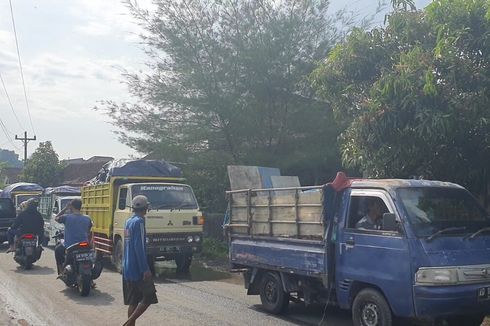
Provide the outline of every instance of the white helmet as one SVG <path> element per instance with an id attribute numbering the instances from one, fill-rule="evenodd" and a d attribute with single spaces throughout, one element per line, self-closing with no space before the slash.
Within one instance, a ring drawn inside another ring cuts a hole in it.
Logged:
<path id="1" fill-rule="evenodd" d="M 134 197 L 132 201 L 132 208 L 135 209 L 147 209 L 149 205 L 149 203 L 147 197 L 143 195 L 138 195 Z"/>

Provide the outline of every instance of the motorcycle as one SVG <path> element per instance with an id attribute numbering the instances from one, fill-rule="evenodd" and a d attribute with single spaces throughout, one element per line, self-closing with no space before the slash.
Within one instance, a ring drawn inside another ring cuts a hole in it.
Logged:
<path id="1" fill-rule="evenodd" d="M 77 288 L 77 289 L 81 296 L 88 296 L 92 285 L 92 281 L 96 279 L 100 276 L 103 267 L 101 261 L 96 260 L 95 251 L 90 246 L 89 242 L 78 242 L 66 248 L 66 256 L 62 271 L 58 277 L 69 287 Z M 52 237 L 58 244 L 63 242 L 63 233 L 58 231 L 56 235 Z"/>
<path id="2" fill-rule="evenodd" d="M 21 266 L 26 270 L 31 269 L 34 262 L 40 259 L 41 253 L 43 250 L 42 246 L 38 245 L 38 236 L 31 234 L 23 234 L 18 237 L 15 251 L 14 256 L 14 260 Z"/>

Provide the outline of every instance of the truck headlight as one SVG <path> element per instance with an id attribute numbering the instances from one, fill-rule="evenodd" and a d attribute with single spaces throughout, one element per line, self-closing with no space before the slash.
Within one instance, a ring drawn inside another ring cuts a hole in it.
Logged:
<path id="1" fill-rule="evenodd" d="M 434 285 L 455 284 L 458 282 L 458 273 L 456 269 L 446 268 L 422 268 L 417 271 L 416 276 L 416 284 L 421 285 Z"/>
<path id="2" fill-rule="evenodd" d="M 195 235 L 194 237 L 194 241 L 196 242 L 200 242 L 201 241 L 201 237 L 199 235 Z"/>
<path id="3" fill-rule="evenodd" d="M 191 236 L 187 236 L 187 242 L 189 243 L 193 242 L 193 236 L 189 235 Z"/>

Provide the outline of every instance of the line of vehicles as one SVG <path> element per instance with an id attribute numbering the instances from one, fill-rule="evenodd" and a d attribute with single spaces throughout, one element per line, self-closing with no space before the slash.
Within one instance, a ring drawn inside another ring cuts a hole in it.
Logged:
<path id="1" fill-rule="evenodd" d="M 290 187 L 272 169 L 256 169 L 259 183 L 246 184 L 251 175 L 240 171 L 230 183 L 232 190 L 226 192 L 229 203 L 223 226 L 228 240 L 231 271 L 243 273 L 247 295 L 259 295 L 265 310 L 277 314 L 285 312 L 290 302 L 301 302 L 307 306 L 316 303 L 351 309 L 354 326 L 389 326 L 399 324 L 399 320 L 413 320 L 445 323 L 449 325 L 479 325 L 490 310 L 490 218 L 488 213 L 466 189 L 453 183 L 422 180 L 398 180 L 348 179 L 341 172 L 333 182 L 326 185 L 302 187 L 294 182 Z M 88 294 L 90 281 L 101 274 L 96 262 L 108 255 L 117 270 L 121 271 L 125 220 L 131 215 L 130 204 L 135 195 L 145 195 L 152 206 L 146 218 L 148 259 L 151 265 L 160 260 L 175 260 L 179 271 L 188 271 L 193 255 L 201 251 L 204 219 L 191 187 L 186 184 L 179 169 L 165 162 L 140 160 L 111 163 L 93 180 L 79 190 L 60 187 L 34 194 L 40 198 L 39 209 L 45 220 L 47 238 L 61 241 L 62 226 L 55 224 L 54 217 L 71 199 L 81 197 L 83 204 L 83 212 L 93 219 L 93 244 L 81 243 L 67 250 L 73 253 L 76 264 L 70 267 L 62 278 L 67 285 L 77 287 L 83 296 Z M 15 216 L 14 205 L 25 194 L 11 190 L 9 197 L 2 193 L 0 200 L 0 236 Z M 33 246 L 32 238 L 21 238 L 22 248 Z"/>
<path id="2" fill-rule="evenodd" d="M 146 217 L 147 245 L 147 257 L 152 271 L 156 261 L 175 260 L 178 272 L 188 272 L 194 255 L 202 250 L 204 219 L 192 189 L 185 181 L 179 168 L 162 161 L 138 160 L 134 161 L 118 160 L 109 163 L 87 184 L 80 188 L 67 186 L 61 186 L 44 189 L 37 184 L 27 183 L 14 184 L 5 188 L 0 195 L 0 242 L 7 241 L 7 231 L 13 222 L 23 202 L 35 197 L 39 202 L 38 209 L 44 220 L 44 235 L 41 240 L 34 234 L 19 235 L 14 259 L 24 268 L 29 269 L 40 257 L 42 249 L 40 242 L 43 246 L 54 245 L 63 240 L 63 225 L 56 222 L 54 217 L 72 200 L 79 197 L 82 201 L 82 213 L 91 217 L 93 222 L 92 233 L 92 243 L 79 243 L 66 249 L 66 253 L 74 259 L 66 259 L 72 263 L 66 266 L 60 276 L 67 286 L 76 287 L 84 297 L 90 290 L 91 281 L 100 275 L 102 268 L 101 260 L 104 256 L 108 256 L 118 271 L 122 270 L 124 227 L 125 222 L 132 214 L 129 204 L 136 195 L 144 195 L 150 200 L 151 208 Z"/>

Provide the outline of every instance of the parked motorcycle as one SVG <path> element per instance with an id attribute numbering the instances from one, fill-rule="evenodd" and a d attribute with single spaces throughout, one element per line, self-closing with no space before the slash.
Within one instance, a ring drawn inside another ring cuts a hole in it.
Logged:
<path id="1" fill-rule="evenodd" d="M 23 234 L 17 239 L 17 243 L 14 255 L 14 260 L 22 267 L 27 270 L 32 268 L 32 264 L 40 258 L 43 249 L 38 243 L 38 236 L 31 234 Z"/>
<path id="2" fill-rule="evenodd" d="M 65 262 L 63 269 L 58 277 L 69 287 L 77 288 L 77 289 L 81 296 L 88 296 L 92 285 L 92 281 L 96 279 L 100 276 L 103 267 L 101 261 L 96 260 L 95 250 L 93 250 L 88 242 L 79 242 L 66 248 L 66 253 Z M 59 232 L 52 238 L 57 240 L 57 244 L 63 242 L 63 232 Z"/>

